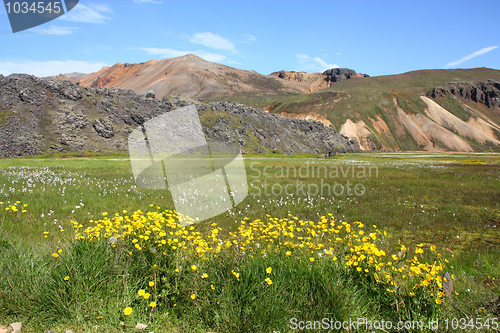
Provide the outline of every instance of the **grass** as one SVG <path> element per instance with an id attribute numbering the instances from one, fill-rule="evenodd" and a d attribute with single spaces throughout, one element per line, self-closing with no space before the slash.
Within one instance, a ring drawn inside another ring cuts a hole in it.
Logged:
<path id="1" fill-rule="evenodd" d="M 269 251 L 266 257 L 258 255 L 248 257 L 229 251 L 203 261 L 185 251 L 162 257 L 148 251 L 130 257 L 130 244 L 113 247 L 106 241 L 89 242 L 73 239 L 71 219 L 86 226 L 89 220 L 103 219 L 102 212 L 115 213 L 157 210 L 149 204 L 172 210 L 172 198 L 163 191 L 143 190 L 135 187 L 128 160 L 117 157 L 14 159 L 0 160 L 0 199 L 2 206 L 27 204 L 25 213 L 0 211 L 0 323 L 23 321 L 28 332 L 70 328 L 77 332 L 130 330 L 138 322 L 148 323 L 156 331 L 197 332 L 267 332 L 274 329 L 287 332 L 290 318 L 317 320 L 326 317 L 341 319 L 364 317 L 375 319 L 487 318 L 498 317 L 498 276 L 500 201 L 500 156 L 493 154 L 353 154 L 325 159 L 314 156 L 248 156 L 245 160 L 250 188 L 249 196 L 232 210 L 195 226 L 194 231 L 205 237 L 210 233 L 214 221 L 221 228 L 220 237 L 226 239 L 242 225 L 238 221 L 264 219 L 267 213 L 275 217 L 297 216 L 304 221 L 319 221 L 330 212 L 338 223 L 360 221 L 367 226 L 375 225 L 389 234 L 380 245 L 389 253 L 397 253 L 402 243 L 412 250 L 419 243 L 434 244 L 450 262 L 445 270 L 455 274 L 454 289 L 459 293 L 440 306 L 432 303 L 434 299 L 426 294 L 417 302 L 402 291 L 394 296 L 365 276 L 355 274 L 344 266 L 321 260 L 311 264 L 304 253 L 289 257 L 281 251 Z M 137 297 L 137 290 L 146 289 L 158 302 L 157 311 L 151 312 L 147 300 Z M 363 193 L 326 193 L 347 186 L 348 181 L 351 185 L 362 184 Z M 273 267 L 271 287 L 264 282 L 267 267 Z M 124 317 L 123 310 L 127 305 L 135 309 L 132 315 Z M 147 282 L 155 279 L 157 289 L 148 287 Z M 174 267 L 183 267 L 182 274 L 175 275 Z M 240 281 L 231 273 L 232 269 L 240 273 Z M 188 270 L 190 264 L 197 264 L 197 271 Z M 62 250 L 57 260 L 50 255 Z M 199 274 L 208 273 L 209 279 L 201 279 Z M 191 293 L 199 293 L 194 302 L 190 297 Z M 218 289 L 211 293 L 210 284 Z"/>

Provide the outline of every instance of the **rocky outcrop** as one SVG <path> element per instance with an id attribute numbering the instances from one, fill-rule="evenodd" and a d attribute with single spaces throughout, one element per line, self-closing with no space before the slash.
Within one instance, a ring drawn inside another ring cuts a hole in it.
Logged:
<path id="1" fill-rule="evenodd" d="M 490 108 L 500 108 L 500 82 L 493 80 L 485 80 L 487 81 L 469 82 L 462 81 L 456 82 L 451 82 L 447 83 L 441 87 L 435 88 L 428 92 L 426 96 L 434 98 L 445 96 L 450 94 L 463 99 L 472 101 L 483 104 Z"/>
<path id="2" fill-rule="evenodd" d="M 281 71 L 271 73 L 269 76 L 285 81 L 287 85 L 291 85 L 308 93 L 313 92 L 330 87 L 339 82 L 355 77 L 370 77 L 366 74 L 361 74 L 351 69 L 345 68 L 334 68 L 325 71 L 322 73 L 314 73 L 290 71 L 281 70 Z"/>
<path id="3" fill-rule="evenodd" d="M 254 153 L 280 152 L 285 154 L 302 153 L 314 153 L 359 151 L 359 145 L 355 142 L 318 122 L 285 118 L 239 104 L 224 102 L 204 104 L 179 98 L 165 98 L 160 99 L 137 94 L 130 90 L 84 87 L 72 82 L 43 79 L 27 75 L 11 75 L 7 77 L 0 76 L 0 156 L 9 157 L 66 152 L 83 152 L 88 151 L 103 152 L 126 151 L 129 133 L 138 126 L 155 117 L 180 107 L 192 104 L 196 105 L 208 141 L 222 141 L 239 146 L 243 152 Z"/>
<path id="4" fill-rule="evenodd" d="M 288 71 L 282 70 L 280 71 L 271 73 L 270 75 L 272 76 L 276 76 L 278 78 L 287 80 L 292 81 L 304 81 L 307 77 L 308 73 L 304 72 Z"/>
<path id="5" fill-rule="evenodd" d="M 369 75 L 365 74 L 361 74 L 351 69 L 347 68 L 335 68 L 324 71 L 323 74 L 327 82 L 335 83 L 339 82 L 356 77 L 369 77 Z"/>

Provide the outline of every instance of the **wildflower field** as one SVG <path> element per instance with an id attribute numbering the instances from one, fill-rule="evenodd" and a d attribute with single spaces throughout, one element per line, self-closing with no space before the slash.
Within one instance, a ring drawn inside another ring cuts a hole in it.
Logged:
<path id="1" fill-rule="evenodd" d="M 245 200 L 226 213 L 199 223 L 176 212 L 168 191 L 138 189 L 131 174 L 129 160 L 119 157 L 20 159 L 0 160 L 0 324 L 21 321 L 28 332 L 44 332 L 48 330 L 82 332 L 133 332 L 138 322 L 147 325 L 147 332 L 286 332 L 306 330 L 292 328 L 291 323 L 297 321 L 319 321 L 328 317 L 340 322 L 364 318 L 368 321 L 412 322 L 449 319 L 448 327 L 440 326 L 439 332 L 495 331 L 499 314 L 500 238 L 500 155 L 490 154 L 354 154 L 330 158 L 273 156 L 245 158 L 250 195 Z M 433 331 L 425 328 L 407 327 L 400 331 Z M 360 328 L 348 331 L 396 331 Z M 450 325 L 455 317 L 459 326 Z"/>

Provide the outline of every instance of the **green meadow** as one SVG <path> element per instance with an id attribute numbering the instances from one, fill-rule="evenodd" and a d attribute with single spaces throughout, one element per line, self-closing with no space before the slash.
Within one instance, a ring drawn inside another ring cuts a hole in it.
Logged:
<path id="1" fill-rule="evenodd" d="M 378 153 L 374 154 L 344 154 L 328 158 L 313 156 L 245 156 L 245 162 L 249 193 L 243 201 L 225 213 L 194 225 L 193 230 L 203 235 L 210 233 L 212 224 L 217 223 L 222 237 L 230 237 L 241 225 L 242 220 L 265 220 L 267 215 L 278 218 L 293 216 L 305 221 L 319 221 L 330 213 L 338 223 L 358 221 L 370 228 L 374 225 L 383 232 L 380 244 L 388 253 L 399 253 L 402 244 L 413 250 L 420 244 L 433 245 L 448 262 L 444 270 L 454 276 L 453 293 L 440 304 L 434 304 L 434 297 L 423 295 L 417 301 L 408 296 L 412 291 L 408 284 L 393 296 L 370 278 L 355 274 L 345 267 L 318 258 L 313 266 L 304 255 L 293 261 L 280 251 L 241 258 L 238 254 L 223 254 L 197 263 L 196 273 L 207 272 L 209 282 L 198 281 L 192 272 L 178 279 L 170 269 L 181 260 L 192 263 L 193 258 L 177 255 L 158 259 L 156 252 L 130 259 L 127 247 L 111 246 L 105 241 L 74 240 L 73 222 L 87 226 L 89 221 L 124 212 L 174 210 L 173 200 L 168 191 L 141 189 L 135 184 L 129 160 L 122 156 L 111 156 L 5 159 L 0 161 L 0 325 L 21 320 L 27 332 L 57 331 L 98 332 L 134 331 L 135 323 L 148 324 L 147 332 L 290 332 L 290 319 L 316 320 L 333 317 L 338 319 L 359 318 L 398 320 L 459 319 L 487 322 L 492 325 L 481 329 L 494 331 L 494 318 L 499 316 L 500 272 L 500 154 L 425 153 Z M 150 291 L 158 305 L 151 307 L 137 299 L 137 290 L 147 289 L 147 280 L 166 280 L 161 289 Z M 214 295 L 189 300 L 191 295 L 210 291 L 210 285 L 220 286 L 221 290 Z M 273 285 L 260 284 L 258 275 L 265 277 L 267 267 L 273 267 Z M 441 326 L 439 332 L 454 331 L 451 326 Z M 230 272 L 238 268 L 241 275 L 237 280 Z M 462 331 L 477 331 L 475 327 L 468 325 Z M 126 316 L 123 310 L 129 306 L 134 311 Z M 59 259 L 52 256 L 59 248 L 62 252 Z"/>

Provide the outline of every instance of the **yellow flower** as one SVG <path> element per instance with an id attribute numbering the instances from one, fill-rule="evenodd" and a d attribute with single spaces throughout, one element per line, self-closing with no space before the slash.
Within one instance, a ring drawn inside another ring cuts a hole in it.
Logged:
<path id="1" fill-rule="evenodd" d="M 240 273 L 238 273 L 233 270 L 231 271 L 234 276 L 235 276 L 238 281 L 239 281 L 239 279 Z"/>
<path id="2" fill-rule="evenodd" d="M 431 251 L 436 251 L 436 246 L 435 245 L 431 245 L 430 248 Z"/>
<path id="3" fill-rule="evenodd" d="M 144 299 L 149 299 L 150 295 L 151 297 L 150 293 L 146 293 L 143 295 Z"/>
<path id="4" fill-rule="evenodd" d="M 132 314 L 133 310 L 131 307 L 127 307 L 125 308 L 124 308 L 123 312 L 125 316 L 130 316 L 128 315 Z"/>
<path id="5" fill-rule="evenodd" d="M 196 265 L 192 265 L 191 268 L 191 269 L 195 271 L 196 269 L 197 271 L 197 266 Z"/>
<path id="6" fill-rule="evenodd" d="M 192 293 L 194 294 L 191 294 L 190 298 L 191 296 L 191 299 L 195 300 L 194 299 L 196 298 L 196 294 Z"/>
<path id="7" fill-rule="evenodd" d="M 176 268 L 175 271 L 177 273 L 179 273 L 179 269 Z"/>
<path id="8" fill-rule="evenodd" d="M 315 259 L 314 257 L 310 257 L 309 259 L 312 263 L 313 261 L 314 263 Z"/>
<path id="9" fill-rule="evenodd" d="M 202 280 L 203 279 L 204 279 L 208 278 L 208 274 L 204 273 L 201 275 Z"/>
<path id="10" fill-rule="evenodd" d="M 269 285 L 270 285 L 274 282 L 269 278 L 266 278 L 264 281 Z"/>
<path id="11" fill-rule="evenodd" d="M 57 253 L 60 254 L 62 253 L 62 249 L 58 249 Z"/>
<path id="12" fill-rule="evenodd" d="M 145 294 L 145 290 L 141 289 L 138 291 L 138 296 L 144 296 Z"/>
<path id="13" fill-rule="evenodd" d="M 102 316 L 97 316 L 96 319 L 102 319 L 104 317 Z"/>
<path id="14" fill-rule="evenodd" d="M 425 252 L 424 251 L 421 247 L 419 247 L 415 249 L 415 253 L 417 254 L 421 254 Z"/>
<path id="15" fill-rule="evenodd" d="M 57 258 L 59 257 L 59 254 L 57 253 L 52 253 L 52 257 Z"/>
<path id="16" fill-rule="evenodd" d="M 437 303 L 435 304 L 439 304 L 437 305 L 442 304 L 443 301 L 439 298 L 436 298 L 435 302 Z"/>
<path id="17" fill-rule="evenodd" d="M 213 284 L 211 284 L 210 287 L 212 290 L 215 290 L 215 286 L 214 288 Z"/>
<path id="18" fill-rule="evenodd" d="M 152 281 L 150 281 L 149 284 L 150 287 L 152 287 L 156 284 Z"/>
<path id="19" fill-rule="evenodd" d="M 156 301 L 155 303 L 154 301 L 149 304 L 149 305 L 151 308 L 155 308 L 156 306 Z"/>
<path id="20" fill-rule="evenodd" d="M 291 254 L 291 251 L 286 251 L 286 256 L 291 256 L 292 252 Z"/>
<path id="21" fill-rule="evenodd" d="M 273 273 L 272 272 L 272 268 L 270 267 L 269 267 L 266 269 L 266 273 L 269 274 Z"/>
<path id="22" fill-rule="evenodd" d="M 333 261 L 337 261 L 337 257 L 335 255 L 332 259 Z"/>
<path id="23" fill-rule="evenodd" d="M 66 281 L 67 281 L 71 278 L 69 276 L 65 276 L 64 279 Z"/>

